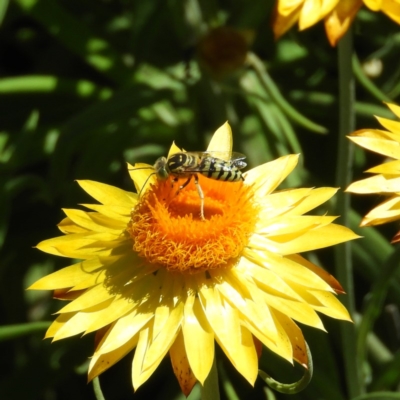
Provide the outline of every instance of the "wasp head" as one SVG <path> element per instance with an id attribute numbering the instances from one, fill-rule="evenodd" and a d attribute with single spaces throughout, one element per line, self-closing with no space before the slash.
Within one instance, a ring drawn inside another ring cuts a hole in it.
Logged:
<path id="1" fill-rule="evenodd" d="M 167 158 L 163 157 L 159 157 L 156 161 L 154 165 L 154 169 L 157 177 L 157 179 L 164 181 L 168 178 L 170 174 L 167 163 Z"/>

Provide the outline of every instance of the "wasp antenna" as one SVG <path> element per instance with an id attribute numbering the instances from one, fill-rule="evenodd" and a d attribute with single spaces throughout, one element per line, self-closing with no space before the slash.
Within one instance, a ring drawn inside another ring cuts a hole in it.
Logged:
<path id="1" fill-rule="evenodd" d="M 157 173 L 155 172 L 154 172 L 150 174 L 146 180 L 139 193 L 139 199 L 140 197 L 142 192 L 151 176 L 155 175 Z M 139 168 L 142 169 L 147 169 L 145 168 Z"/>
<path id="2" fill-rule="evenodd" d="M 149 167 L 145 167 L 135 168 L 127 169 L 130 171 L 138 170 L 147 169 L 154 169 L 154 167 L 150 166 Z"/>

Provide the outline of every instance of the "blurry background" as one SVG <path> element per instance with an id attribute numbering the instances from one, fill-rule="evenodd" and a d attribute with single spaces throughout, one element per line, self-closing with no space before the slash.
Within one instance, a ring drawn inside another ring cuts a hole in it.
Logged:
<path id="1" fill-rule="evenodd" d="M 210 135 L 227 120 L 232 126 L 235 150 L 246 154 L 249 168 L 288 153 L 302 153 L 300 164 L 283 186 L 335 186 L 336 153 L 338 132 L 338 90 L 337 49 L 330 47 L 321 23 L 301 33 L 295 28 L 277 41 L 273 37 L 271 21 L 274 2 L 263 0 L 145 0 L 0 0 L 0 323 L 0 399 L 78 400 L 95 398 L 91 384 L 86 384 L 87 361 L 93 350 L 93 337 L 73 338 L 54 343 L 42 340 L 46 328 L 39 324 L 29 336 L 24 329 L 17 338 L 3 326 L 28 322 L 50 321 L 60 305 L 48 292 L 26 292 L 25 288 L 36 279 L 54 270 L 71 264 L 70 260 L 49 256 L 33 248 L 39 241 L 59 235 L 56 225 L 63 217 L 61 207 L 71 208 L 88 201 L 88 196 L 74 183 L 74 179 L 92 179 L 134 191 L 125 163 L 154 162 L 160 155 L 166 155 L 173 140 L 187 150 L 205 150 Z M 359 216 L 381 201 L 378 197 L 354 197 L 353 229 L 366 238 L 354 243 L 356 304 L 361 318 L 379 319 L 368 335 L 368 356 L 364 371 L 369 390 L 397 390 L 400 373 L 400 322 L 398 308 L 400 297 L 400 274 L 393 275 L 378 289 L 373 287 L 384 263 L 393 251 L 389 241 L 399 227 L 395 223 L 387 227 L 358 229 Z M 357 129 L 379 127 L 372 114 L 393 118 L 381 100 L 387 98 L 397 101 L 400 93 L 400 28 L 383 14 L 361 9 L 353 26 L 355 53 Z M 323 318 L 329 334 L 302 327 L 313 354 L 315 373 L 310 386 L 295 399 L 347 399 L 338 331 L 340 322 Z M 183 399 L 167 357 L 145 385 L 133 394 L 130 377 L 132 356 L 130 355 L 99 377 L 106 399 Z M 223 399 L 286 399 L 291 397 L 265 390 L 260 379 L 252 389 L 219 351 L 221 395 Z M 291 367 L 264 350 L 260 366 L 280 381 L 290 382 L 301 377 L 301 369 Z M 366 168 L 381 162 L 381 157 L 356 149 L 354 178 L 359 179 Z M 333 252 L 328 249 L 309 256 L 333 273 Z M 378 293 L 382 300 L 368 315 L 364 314 L 365 301 Z M 189 399 L 200 398 L 196 387 Z"/>

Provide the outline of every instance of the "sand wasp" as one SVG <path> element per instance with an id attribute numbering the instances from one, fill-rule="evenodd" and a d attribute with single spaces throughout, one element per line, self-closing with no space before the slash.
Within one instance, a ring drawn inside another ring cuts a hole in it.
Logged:
<path id="1" fill-rule="evenodd" d="M 198 180 L 198 173 L 206 177 L 216 180 L 221 180 L 231 182 L 239 181 L 244 179 L 240 170 L 248 166 L 244 160 L 246 156 L 240 153 L 234 152 L 225 152 L 211 151 L 199 152 L 179 152 L 174 154 L 167 158 L 163 157 L 158 158 L 154 165 L 154 173 L 159 181 L 167 180 L 170 175 L 174 177 L 173 182 L 177 182 L 181 178 L 188 178 L 179 188 L 177 193 L 186 187 L 190 182 L 193 176 L 200 199 L 200 213 L 201 219 L 205 220 L 204 213 L 204 194 Z"/>

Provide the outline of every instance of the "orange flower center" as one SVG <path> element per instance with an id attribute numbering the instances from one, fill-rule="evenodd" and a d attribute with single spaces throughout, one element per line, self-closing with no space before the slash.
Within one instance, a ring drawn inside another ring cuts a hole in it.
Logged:
<path id="1" fill-rule="evenodd" d="M 235 265 L 254 228 L 258 214 L 258 208 L 253 201 L 253 191 L 252 187 L 241 182 L 223 182 L 199 176 L 199 182 L 204 193 L 204 210 L 205 220 L 200 219 L 200 209 L 201 201 L 193 181 L 182 190 L 177 190 L 183 181 L 174 183 L 171 178 L 163 182 L 158 181 L 144 194 L 136 207 L 132 210 L 131 217 L 127 230 L 133 241 L 133 250 L 150 263 L 162 265 L 171 271 L 194 273 L 210 269 L 221 268 L 228 268 Z"/>

